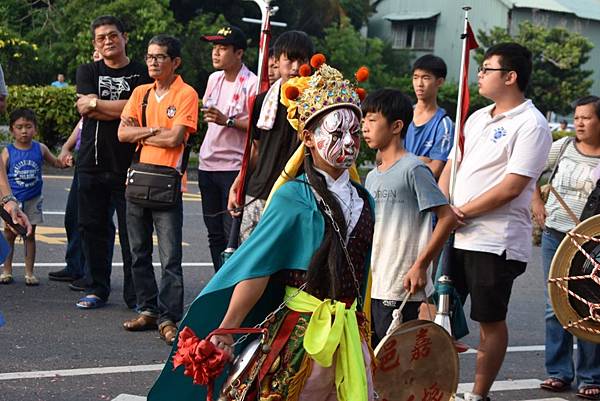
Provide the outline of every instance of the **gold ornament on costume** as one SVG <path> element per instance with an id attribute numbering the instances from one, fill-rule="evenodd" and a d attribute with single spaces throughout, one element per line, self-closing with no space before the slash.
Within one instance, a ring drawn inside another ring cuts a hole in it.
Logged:
<path id="1" fill-rule="evenodd" d="M 316 54 L 311 58 L 310 65 L 306 64 L 300 67 L 301 76 L 289 79 L 281 88 L 281 103 L 287 107 L 287 119 L 300 135 L 307 124 L 315 118 L 326 111 L 346 106 L 352 110 L 361 118 L 360 103 L 366 92 L 355 84 L 344 78 L 341 72 L 325 63 L 327 59 L 321 54 Z M 361 82 L 369 76 L 367 67 L 360 67 Z M 316 69 L 311 76 L 311 66 Z"/>
<path id="2" fill-rule="evenodd" d="M 217 33 L 217 35 L 225 36 L 226 37 L 232 33 L 232 31 L 230 27 L 223 27 L 225 28 L 221 28 Z"/>

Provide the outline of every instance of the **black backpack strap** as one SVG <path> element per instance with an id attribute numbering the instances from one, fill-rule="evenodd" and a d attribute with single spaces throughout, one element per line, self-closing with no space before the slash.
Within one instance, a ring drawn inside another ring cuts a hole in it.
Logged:
<path id="1" fill-rule="evenodd" d="M 152 87 L 147 90 L 147 91 L 144 96 L 142 103 L 142 111 L 141 115 L 142 119 L 142 125 L 140 126 L 144 127 L 147 125 L 146 112 L 148 101 L 149 95 L 152 88 Z M 136 163 L 138 163 L 140 159 L 141 148 L 143 147 L 143 146 L 140 140 L 137 145 L 132 161 Z"/>

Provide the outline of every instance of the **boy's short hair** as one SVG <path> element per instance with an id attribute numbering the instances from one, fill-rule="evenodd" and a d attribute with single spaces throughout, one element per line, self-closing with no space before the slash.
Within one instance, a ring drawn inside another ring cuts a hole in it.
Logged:
<path id="1" fill-rule="evenodd" d="M 412 103 L 409 97 L 399 90 L 390 88 L 376 90 L 369 93 L 361 105 L 362 112 L 364 117 L 368 113 L 381 113 L 386 119 L 389 125 L 398 120 L 403 121 L 403 127 L 399 137 L 405 138 L 408 127 L 413 119 L 413 108 Z"/>
<path id="2" fill-rule="evenodd" d="M 273 45 L 273 51 L 272 55 L 277 59 L 283 54 L 290 60 L 309 60 L 314 52 L 314 46 L 312 41 L 306 33 L 302 31 L 293 30 L 285 32 L 278 36 Z"/>
<path id="3" fill-rule="evenodd" d="M 157 45 L 162 47 L 166 47 L 167 53 L 171 59 L 178 57 L 181 57 L 181 43 L 176 37 L 169 35 L 164 34 L 160 34 L 151 38 L 149 42 L 148 41 L 148 46 L 153 45 Z"/>
<path id="4" fill-rule="evenodd" d="M 446 78 L 447 72 L 447 66 L 443 59 L 439 57 L 432 54 L 428 54 L 421 57 L 414 62 L 412 69 L 412 74 L 417 70 L 421 70 L 426 71 L 432 74 L 437 78 Z"/>
<path id="5" fill-rule="evenodd" d="M 574 109 L 580 106 L 591 104 L 594 106 L 594 109 L 597 116 L 600 120 L 600 98 L 597 96 L 589 95 L 591 96 L 587 96 L 580 98 L 573 102 L 573 107 Z"/>
<path id="6" fill-rule="evenodd" d="M 532 70 L 532 53 L 525 47 L 517 43 L 511 42 L 497 44 L 489 48 L 485 53 L 484 60 L 486 60 L 495 55 L 499 56 L 499 61 L 502 68 L 508 69 L 517 73 L 517 85 L 522 92 L 525 92 L 529 82 Z"/>
<path id="7" fill-rule="evenodd" d="M 15 122 L 20 118 L 33 122 L 34 126 L 37 127 L 37 119 L 34 111 L 30 109 L 26 108 L 17 108 L 10 113 L 9 120 L 9 126 L 11 130 Z"/>
<path id="8" fill-rule="evenodd" d="M 91 30 L 92 38 L 96 37 L 95 36 L 95 31 L 98 27 L 106 25 L 114 25 L 120 33 L 125 33 L 125 29 L 124 25 L 121 20 L 116 17 L 109 15 L 105 15 L 96 18 L 91 24 Z"/>

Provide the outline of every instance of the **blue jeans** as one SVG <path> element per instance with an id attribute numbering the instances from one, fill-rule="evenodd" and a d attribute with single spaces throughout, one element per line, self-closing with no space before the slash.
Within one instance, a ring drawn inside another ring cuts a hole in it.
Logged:
<path id="1" fill-rule="evenodd" d="M 545 315 L 546 331 L 545 350 L 545 364 L 548 375 L 570 383 L 576 378 L 576 383 L 578 387 L 591 384 L 600 384 L 600 345 L 577 339 L 577 359 L 575 367 L 573 361 L 573 337 L 568 331 L 564 330 L 554 313 L 548 295 L 548 289 L 546 284 L 545 289 L 546 306 Z M 542 266 L 544 270 L 544 279 L 547 284 L 552 259 L 565 234 L 558 231 L 546 228 L 542 235 Z"/>
<path id="2" fill-rule="evenodd" d="M 132 257 L 132 272 L 140 313 L 158 317 L 158 324 L 168 321 L 176 323 L 183 317 L 183 297 L 182 248 L 183 208 L 181 194 L 177 206 L 166 210 L 154 210 L 142 207 L 127 200 L 127 217 L 129 240 Z M 153 242 L 152 234 L 155 229 L 158 240 L 159 254 L 161 265 L 161 274 L 160 289 L 157 285 L 152 264 Z"/>
<path id="3" fill-rule="evenodd" d="M 222 263 L 221 254 L 226 248 L 228 241 L 232 218 L 228 212 L 223 213 L 227 208 L 227 201 L 230 188 L 238 174 L 238 171 L 208 171 L 198 170 L 198 183 L 201 194 L 202 200 L 203 219 L 208 231 L 208 239 L 214 270 L 217 271 L 220 267 Z"/>

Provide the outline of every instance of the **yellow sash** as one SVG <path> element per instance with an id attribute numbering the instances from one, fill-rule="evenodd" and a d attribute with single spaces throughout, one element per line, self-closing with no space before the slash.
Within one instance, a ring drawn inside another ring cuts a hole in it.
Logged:
<path id="1" fill-rule="evenodd" d="M 286 287 L 287 307 L 294 311 L 312 314 L 304 336 L 303 344 L 306 351 L 320 366 L 331 367 L 334 354 L 338 351 L 336 357 L 335 379 L 338 401 L 364 401 L 368 400 L 366 371 L 356 315 L 356 299 L 350 309 L 346 309 L 346 303 L 327 299 L 323 301 L 303 291 L 295 295 L 298 290 L 292 287 Z"/>

